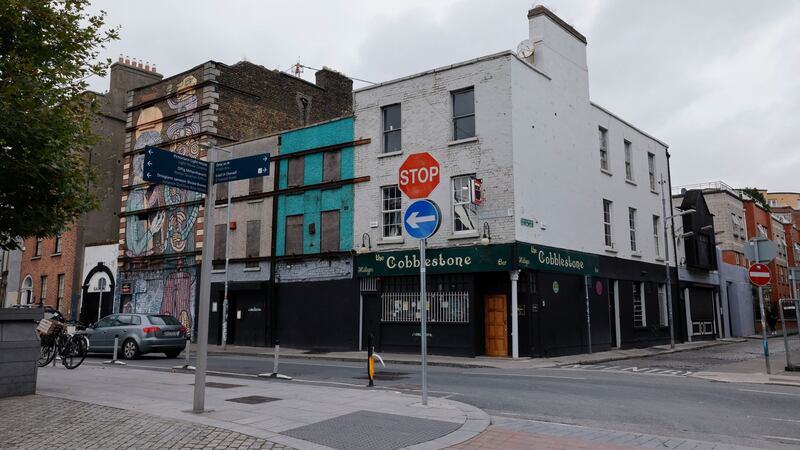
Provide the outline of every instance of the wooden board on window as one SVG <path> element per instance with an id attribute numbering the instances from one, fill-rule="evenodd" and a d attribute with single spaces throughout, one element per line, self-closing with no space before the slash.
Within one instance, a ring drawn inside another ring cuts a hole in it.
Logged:
<path id="1" fill-rule="evenodd" d="M 506 295 L 487 295 L 485 298 L 485 351 L 487 356 L 498 356 L 503 357 L 508 356 L 507 323 Z"/>

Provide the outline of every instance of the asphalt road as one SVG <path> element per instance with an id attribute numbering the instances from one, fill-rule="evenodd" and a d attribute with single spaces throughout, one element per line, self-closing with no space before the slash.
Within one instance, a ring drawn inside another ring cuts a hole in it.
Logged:
<path id="1" fill-rule="evenodd" d="M 428 367 L 429 394 L 433 396 L 450 398 L 477 406 L 492 415 L 574 424 L 605 429 L 635 432 L 765 448 L 800 448 L 800 388 L 774 385 L 721 383 L 686 377 L 686 371 L 711 370 L 724 363 L 759 364 L 758 342 L 751 341 L 703 350 L 617 362 L 596 367 L 515 370 L 439 367 Z M 364 364 L 337 361 L 283 358 L 279 371 L 294 378 L 290 383 L 319 383 L 363 389 L 367 382 Z M 272 358 L 229 355 L 223 356 L 211 355 L 207 370 L 234 376 L 252 377 L 259 373 L 272 372 Z M 392 364 L 377 371 L 377 388 L 420 394 L 421 368 L 416 365 Z M 129 362 L 132 367 L 164 370 L 183 363 L 183 359 L 166 359 L 159 354 Z M 90 356 L 86 363 L 99 364 L 108 357 Z"/>

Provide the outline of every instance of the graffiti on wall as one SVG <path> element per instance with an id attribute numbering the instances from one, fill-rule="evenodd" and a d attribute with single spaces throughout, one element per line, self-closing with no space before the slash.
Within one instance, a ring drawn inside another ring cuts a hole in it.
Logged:
<path id="1" fill-rule="evenodd" d="M 134 188 L 129 191 L 125 210 L 130 213 L 126 219 L 124 254 L 128 257 L 164 256 L 161 269 L 125 273 L 125 277 L 135 286 L 134 293 L 118 301 L 117 310 L 125 308 L 138 312 L 170 314 L 176 317 L 187 327 L 191 328 L 197 274 L 194 265 L 194 255 L 179 256 L 185 252 L 194 252 L 199 205 L 185 205 L 201 198 L 199 193 L 161 185 L 135 187 L 143 184 L 144 157 L 142 153 L 133 155 L 131 162 L 130 183 Z M 193 75 L 187 75 L 176 82 L 167 84 L 163 93 L 169 96 L 166 100 L 144 108 L 138 112 L 132 137 L 133 149 L 138 151 L 149 145 L 161 147 L 188 157 L 200 158 L 200 114 L 195 111 L 198 105 L 196 88 L 197 78 Z"/>

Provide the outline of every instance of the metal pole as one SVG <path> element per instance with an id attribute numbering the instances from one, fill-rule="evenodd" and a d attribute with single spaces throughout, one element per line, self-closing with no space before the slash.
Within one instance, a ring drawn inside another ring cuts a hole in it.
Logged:
<path id="1" fill-rule="evenodd" d="M 420 243 L 420 302 L 419 300 L 421 331 L 421 354 L 422 376 L 422 404 L 427 406 L 427 399 L 428 395 L 427 388 L 427 324 L 427 304 L 426 281 L 426 240 L 421 238 Z"/>
<path id="2" fill-rule="evenodd" d="M 675 344 L 673 318 L 673 305 L 671 283 L 671 274 L 669 264 L 669 243 L 667 225 L 668 216 L 666 206 L 666 200 L 664 192 L 664 184 L 663 173 L 660 177 L 663 217 L 664 244 L 665 250 L 665 263 L 666 281 L 667 299 L 668 321 L 670 336 L 670 349 L 675 349 Z"/>
<path id="3" fill-rule="evenodd" d="M 786 357 L 786 370 L 791 370 L 792 366 L 790 355 L 789 345 L 783 309 L 785 299 L 780 299 L 778 303 L 781 322 L 782 327 L 782 331 L 785 349 Z"/>
<path id="4" fill-rule="evenodd" d="M 591 280 L 591 276 L 586 275 L 585 278 L 585 291 L 586 313 L 587 334 L 588 338 L 588 351 L 591 355 L 592 351 L 591 328 L 590 311 L 589 288 L 589 284 Z"/>
<path id="5" fill-rule="evenodd" d="M 214 240 L 214 221 L 213 216 L 214 204 L 212 196 L 214 173 L 214 152 L 209 148 L 208 155 L 208 174 L 203 225 L 204 232 L 203 236 L 199 307 L 198 306 L 197 336 L 198 352 L 197 350 L 193 406 L 193 413 L 200 413 L 204 412 L 206 370 L 207 366 L 208 338 L 210 299 L 210 278 Z"/>
<path id="6" fill-rule="evenodd" d="M 230 228 L 231 216 L 231 185 L 229 181 L 227 184 L 227 213 L 226 234 L 225 257 L 225 267 L 224 290 L 224 294 L 222 310 L 222 349 L 226 350 L 227 343 L 228 297 L 229 271 L 229 260 L 231 232 Z"/>
<path id="7" fill-rule="evenodd" d="M 362 352 L 363 329 L 363 294 L 360 290 L 359 297 L 359 312 L 358 345 L 358 350 Z"/>
<path id="8" fill-rule="evenodd" d="M 518 286 L 519 270 L 512 270 L 510 274 L 511 284 L 511 307 L 512 329 L 512 358 L 516 360 L 519 356 L 518 321 Z"/>
<path id="9" fill-rule="evenodd" d="M 769 355 L 768 340 L 766 329 L 765 312 L 765 307 L 763 298 L 762 287 L 758 285 L 758 293 L 761 319 L 763 347 L 764 357 L 765 355 L 766 370 L 767 374 L 771 374 Z M 755 257 L 756 263 L 760 263 L 758 243 L 755 241 L 749 241 L 750 246 L 755 244 Z"/>
<path id="10" fill-rule="evenodd" d="M 103 292 L 101 289 L 100 294 L 98 308 L 98 316 L 97 320 L 99 321 L 101 318 L 101 311 L 103 296 Z"/>

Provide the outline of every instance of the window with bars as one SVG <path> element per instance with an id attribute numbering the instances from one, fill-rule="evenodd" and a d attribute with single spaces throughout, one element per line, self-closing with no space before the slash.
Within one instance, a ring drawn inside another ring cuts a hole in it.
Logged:
<path id="1" fill-rule="evenodd" d="M 599 134 L 600 165 L 601 169 L 608 171 L 609 169 L 607 137 L 607 130 L 601 127 L 600 126 L 598 130 Z"/>
<path id="2" fill-rule="evenodd" d="M 469 138 L 475 136 L 475 115 L 474 92 L 474 88 L 462 89 L 451 94 L 453 107 L 453 139 L 457 140 Z"/>
<path id="3" fill-rule="evenodd" d="M 660 256 L 660 244 L 659 239 L 660 221 L 660 217 L 654 214 L 652 217 L 653 235 L 655 251 L 655 256 Z"/>
<path id="4" fill-rule="evenodd" d="M 668 308 L 666 294 L 666 285 L 662 283 L 659 283 L 657 289 L 658 300 L 659 306 L 659 325 L 662 327 L 666 327 L 669 325 Z"/>
<path id="5" fill-rule="evenodd" d="M 452 200 L 453 210 L 453 231 L 456 233 L 466 233 L 475 231 L 474 214 L 472 207 L 470 190 L 471 188 L 471 180 L 474 175 L 465 175 L 452 178 L 453 194 Z"/>
<path id="6" fill-rule="evenodd" d="M 383 152 L 385 153 L 401 151 L 401 104 L 394 104 L 382 108 L 383 126 Z"/>
<path id="7" fill-rule="evenodd" d="M 612 248 L 614 247 L 613 241 L 612 226 L 612 201 L 603 199 L 603 213 L 604 235 L 605 246 Z"/>
<path id="8" fill-rule="evenodd" d="M 633 309 L 634 327 L 641 328 L 646 326 L 646 309 L 644 300 L 643 283 L 635 282 L 632 285 Z"/>
<path id="9" fill-rule="evenodd" d="M 636 230 L 636 216 L 637 210 L 634 208 L 629 208 L 629 218 L 630 240 L 630 245 L 632 253 L 637 251 Z"/>
<path id="10" fill-rule="evenodd" d="M 391 186 L 385 186 L 381 188 L 381 195 L 382 199 L 381 203 L 382 217 L 382 238 L 399 238 L 402 234 L 402 221 L 401 206 L 402 208 L 401 192 L 396 184 Z"/>
<path id="11" fill-rule="evenodd" d="M 630 141 L 624 140 L 625 167 L 626 179 L 630 181 L 634 180 L 633 164 L 632 145 Z"/>
<path id="12" fill-rule="evenodd" d="M 656 191 L 655 163 L 655 155 L 652 153 L 648 153 L 648 165 L 649 179 L 650 187 L 651 191 Z"/>
<path id="13" fill-rule="evenodd" d="M 448 291 L 444 292 L 428 292 L 425 310 L 427 311 L 426 320 L 432 323 L 469 323 L 469 293 L 465 291 Z M 385 292 L 381 295 L 382 303 L 381 322 L 420 322 L 420 292 Z"/>

